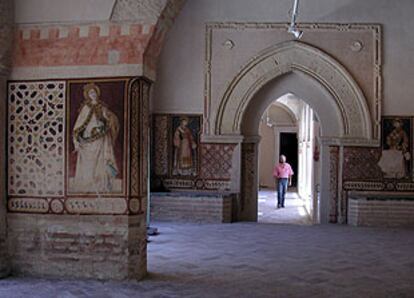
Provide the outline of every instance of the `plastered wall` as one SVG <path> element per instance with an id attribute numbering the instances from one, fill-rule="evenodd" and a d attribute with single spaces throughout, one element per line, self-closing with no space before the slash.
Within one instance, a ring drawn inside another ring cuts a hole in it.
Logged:
<path id="1" fill-rule="evenodd" d="M 4 242 L 6 215 L 5 208 L 0 207 L 1 228 L 0 233 L 0 266 L 4 265 L 3 259 L 8 253 L 12 272 L 36 275 L 71 276 L 108 279 L 141 279 L 146 273 L 146 220 L 148 138 L 150 81 L 144 78 L 135 79 L 146 72 L 147 76 L 153 76 L 155 64 L 165 31 L 171 26 L 177 8 L 174 1 L 164 2 L 152 17 L 126 14 L 135 1 L 124 1 L 121 7 L 116 7 L 116 20 L 110 19 L 111 15 L 100 14 L 97 20 L 87 12 L 71 20 L 70 11 L 65 17 L 57 13 L 46 20 L 41 9 L 47 1 L 35 2 L 19 1 L 16 13 L 19 22 L 14 31 L 15 43 L 11 58 L 12 65 L 8 83 L 1 81 L 1 93 L 4 97 L 3 113 L 8 110 L 7 128 L 8 168 L 7 178 L 1 172 L 3 184 L 7 182 L 8 208 L 8 242 Z M 111 169 L 112 177 L 93 191 L 85 187 L 81 190 L 70 176 L 76 177 L 81 167 L 79 147 L 75 148 L 77 121 L 88 123 L 94 117 L 101 120 L 112 128 L 105 130 L 105 150 L 94 150 L 113 157 L 110 167 L 98 174 Z M 85 96 L 84 92 L 90 83 L 98 87 L 98 98 L 103 104 L 96 108 Z M 81 120 L 84 107 L 89 107 L 95 115 Z M 149 12 L 149 1 L 141 11 L 144 15 Z M 24 14 L 31 5 L 33 19 Z M 52 12 L 58 5 L 54 2 L 51 6 Z M 118 267 L 109 269 L 115 262 Z M 8 39 L 1 36 L 1 43 Z M 163 12 L 167 14 L 158 21 Z M 152 55 L 146 54 L 149 48 Z M 72 269 L 66 270 L 69 263 Z"/>
<path id="2" fill-rule="evenodd" d="M 275 132 L 273 128 L 268 126 L 262 121 L 259 128 L 259 131 L 261 138 L 259 146 L 259 186 L 267 188 L 274 188 L 274 179 L 272 175 L 275 161 Z"/>
<path id="3" fill-rule="evenodd" d="M 186 3 L 174 26 L 167 36 L 165 45 L 162 51 L 157 83 L 155 89 L 154 111 L 161 112 L 184 112 L 201 113 L 203 109 L 205 37 L 205 23 L 210 22 L 289 22 L 288 12 L 292 3 L 286 0 L 276 2 L 269 0 L 252 1 L 246 0 L 197 0 Z M 319 23 L 377 23 L 382 25 L 384 34 L 382 55 L 383 61 L 383 78 L 384 86 L 383 115 L 409 115 L 414 114 L 414 106 L 410 103 L 414 95 L 414 91 L 405 83 L 406 79 L 414 76 L 414 70 L 410 65 L 414 65 L 414 58 L 411 52 L 413 46 L 414 32 L 409 29 L 414 27 L 414 21 L 410 14 L 414 7 L 414 3 L 409 0 L 399 0 L 398 4 L 385 0 L 368 0 L 364 1 L 352 0 L 331 1 L 327 0 L 315 0 L 300 2 L 298 22 Z M 328 40 L 333 44 L 337 40 Z"/>
<path id="4" fill-rule="evenodd" d="M 286 108 L 272 104 L 263 115 L 259 128 L 260 141 L 259 146 L 259 187 L 275 188 L 275 184 L 273 176 L 273 172 L 274 164 L 278 161 L 280 141 L 280 132 L 292 132 L 297 131 L 296 123 L 293 113 L 288 113 Z"/>
<path id="5" fill-rule="evenodd" d="M 336 222 L 339 216 L 342 223 L 346 215 L 347 192 L 354 190 L 392 192 L 413 191 L 412 158 L 406 157 L 412 154 L 412 118 L 414 114 L 414 106 L 412 102 L 414 91 L 406 81 L 414 76 L 412 48 L 414 44 L 414 21 L 410 14 L 414 9 L 414 2 L 407 0 L 398 1 L 398 4 L 385 0 L 376 1 L 372 0 L 361 1 L 353 0 L 317 0 L 300 2 L 298 22 L 342 24 L 369 23 L 381 25 L 382 37 L 374 53 L 382 63 L 376 68 L 364 68 L 352 58 L 355 52 L 367 50 L 371 45 L 362 43 L 362 49 L 357 43 L 347 51 L 341 44 L 345 35 L 340 32 L 333 36 L 323 32 L 319 33 L 320 40 L 311 42 L 315 47 L 329 45 L 325 49 L 347 68 L 360 86 L 368 99 L 372 94 L 378 97 L 380 106 L 376 111 L 383 116 L 375 118 L 376 132 L 379 138 L 373 146 L 360 148 L 340 146 L 321 150 L 323 175 L 323 180 L 329 181 L 330 203 L 330 220 Z M 243 29 L 243 23 L 289 22 L 288 12 L 291 8 L 291 1 L 239 1 L 199 0 L 186 3 L 172 30 L 166 37 L 166 43 L 161 53 L 157 80 L 154 90 L 153 111 L 165 113 L 205 113 L 211 106 L 206 105 L 205 78 L 207 45 L 211 44 L 206 37 L 206 23 L 217 23 L 236 22 L 240 28 L 248 33 L 250 29 Z M 388 173 L 386 167 L 380 167 L 382 156 L 386 158 L 389 154 L 386 140 L 395 119 L 402 119 L 405 133 L 410 137 L 404 146 L 408 149 L 400 150 L 399 156 L 408 152 L 404 158 L 405 169 L 396 174 Z M 343 129 L 338 112 L 328 109 L 328 105 L 317 105 L 325 100 L 321 94 L 310 94 L 304 83 L 300 97 L 311 97 L 309 103 L 320 119 L 322 136 L 334 135 Z M 222 58 L 226 66 L 218 65 L 211 77 L 212 82 L 225 78 L 229 72 L 238 70 L 239 56 L 230 53 L 232 48 L 236 49 L 240 40 L 235 37 L 225 39 L 233 32 L 225 31 L 221 34 L 223 51 L 216 50 L 211 51 L 213 59 Z M 248 114 L 244 115 L 242 131 L 252 135 L 256 134 L 258 120 L 266 106 L 270 103 L 270 99 L 257 101 L 256 108 L 247 109 Z M 269 97 L 278 88 L 277 83 L 286 83 L 285 88 L 296 88 L 294 74 L 291 79 L 282 78 L 270 86 L 266 86 L 257 94 L 256 98 Z M 258 35 L 250 39 L 252 44 L 244 43 L 244 62 L 253 57 L 257 51 L 247 54 L 249 46 L 262 42 L 266 37 Z M 211 89 L 216 94 L 223 93 L 232 75 Z M 381 79 L 374 83 L 368 78 L 373 71 L 381 72 Z M 324 193 L 328 192 L 326 185 L 321 187 Z M 273 44 L 270 36 L 266 43 Z M 243 34 L 237 31 L 234 36 Z M 347 25 L 342 27 L 346 31 Z"/>

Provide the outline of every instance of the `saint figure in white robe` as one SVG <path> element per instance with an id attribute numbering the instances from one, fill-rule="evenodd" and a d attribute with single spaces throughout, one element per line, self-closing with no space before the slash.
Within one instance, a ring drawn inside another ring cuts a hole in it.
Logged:
<path id="1" fill-rule="evenodd" d="M 117 116 L 106 107 L 103 104 L 99 99 L 100 95 L 100 89 L 94 84 L 88 84 L 84 86 L 84 101 L 81 107 L 73 129 L 73 141 L 77 157 L 75 176 L 73 180 L 73 184 L 71 188 L 77 192 L 96 193 L 109 193 L 115 191 L 120 191 L 120 189 L 114 189 L 116 178 L 119 172 L 114 152 L 114 147 L 119 131 L 119 122 Z"/>
<path id="2" fill-rule="evenodd" d="M 394 129 L 387 135 L 385 140 L 388 147 L 388 149 L 382 151 L 382 155 L 378 163 L 383 173 L 385 178 L 395 178 L 399 179 L 409 176 L 407 163 L 411 162 L 410 161 L 411 157 L 409 150 L 409 139 L 407 134 L 403 128 L 403 122 L 399 119 L 395 119 L 393 122 Z"/>

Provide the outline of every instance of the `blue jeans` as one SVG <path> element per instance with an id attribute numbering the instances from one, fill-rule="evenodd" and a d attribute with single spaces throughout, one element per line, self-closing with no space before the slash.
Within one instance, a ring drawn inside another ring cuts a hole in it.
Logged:
<path id="1" fill-rule="evenodd" d="M 278 207 L 280 206 L 284 206 L 285 199 L 285 195 L 287 190 L 288 182 L 288 178 L 281 178 L 279 179 L 278 180 L 278 184 L 277 188 L 278 194 Z"/>

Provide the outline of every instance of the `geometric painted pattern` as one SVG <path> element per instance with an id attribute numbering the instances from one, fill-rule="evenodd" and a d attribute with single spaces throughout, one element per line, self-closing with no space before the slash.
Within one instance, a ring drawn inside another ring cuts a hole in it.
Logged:
<path id="1" fill-rule="evenodd" d="M 131 196 L 135 197 L 139 196 L 140 188 L 139 174 L 140 168 L 140 151 L 139 153 L 140 145 L 140 120 L 139 116 L 140 108 L 140 85 L 138 80 L 132 83 L 131 88 L 131 94 L 130 98 L 131 102 L 131 122 L 129 127 L 131 136 L 130 151 L 131 173 L 130 192 Z"/>
<path id="2" fill-rule="evenodd" d="M 201 177 L 204 179 L 212 179 L 229 180 L 231 179 L 232 159 L 233 153 L 235 148 L 235 144 L 213 144 L 208 143 L 202 144 L 201 151 Z"/>
<path id="3" fill-rule="evenodd" d="M 184 189 L 187 190 L 228 190 L 230 187 L 233 154 L 236 144 L 204 143 L 199 142 L 199 127 L 201 127 L 201 116 L 195 115 L 159 114 L 152 114 L 152 138 L 151 187 L 154 192 L 160 191 Z M 184 116 L 189 120 L 188 127 L 193 134 L 196 149 L 198 153 L 194 153 L 193 160 L 197 165 L 192 167 L 195 171 L 188 175 L 174 174 L 175 151 L 174 147 L 174 143 L 178 125 Z"/>
<path id="4" fill-rule="evenodd" d="M 154 133 L 153 142 L 153 164 L 154 174 L 157 176 L 164 176 L 168 174 L 168 139 L 169 141 L 168 134 L 169 133 L 168 126 L 168 117 L 165 115 L 154 115 L 153 122 L 153 129 Z"/>
<path id="5" fill-rule="evenodd" d="M 329 220 L 332 224 L 337 222 L 338 212 L 338 182 L 339 160 L 339 147 L 331 147 L 329 148 L 330 152 L 330 207 Z"/>
<path id="6" fill-rule="evenodd" d="M 12 82 L 8 84 L 8 117 L 7 121 L 8 133 L 8 212 L 19 213 L 92 215 L 100 215 L 139 214 L 145 210 L 146 186 L 140 181 L 146 181 L 146 158 L 148 140 L 145 133 L 148 127 L 148 113 L 149 83 L 143 82 L 143 93 L 138 89 L 132 88 L 126 95 L 134 97 L 129 108 L 130 114 L 127 121 L 130 134 L 128 140 L 130 163 L 124 165 L 130 175 L 127 180 L 127 187 L 131 186 L 130 191 L 126 196 L 110 197 L 101 197 L 97 195 L 81 196 L 66 196 L 67 192 L 65 180 L 68 176 L 65 153 L 69 152 L 65 131 L 66 123 L 70 123 L 66 109 L 66 96 L 69 85 L 68 81 L 38 81 L 36 82 Z M 145 192 L 143 196 L 139 196 L 141 191 Z M 125 83 L 130 81 L 126 78 Z"/>
<path id="7" fill-rule="evenodd" d="M 251 143 L 242 143 L 242 161 L 241 165 L 242 173 L 241 177 L 242 189 L 240 205 L 240 211 L 243 212 L 247 207 L 251 205 L 252 201 L 257 197 L 257 190 L 256 186 L 257 180 L 254 169 L 256 169 L 257 165 L 257 144 Z"/>
<path id="8" fill-rule="evenodd" d="M 65 164 L 64 151 L 65 137 L 65 103 L 66 85 L 64 81 L 46 81 L 42 82 L 29 82 L 9 83 L 8 88 L 8 186 L 8 195 L 13 196 L 64 196 L 64 174 Z"/>
<path id="9" fill-rule="evenodd" d="M 344 154 L 343 177 L 344 181 L 350 181 L 348 180 L 357 181 L 383 181 L 383 176 L 382 171 L 378 165 L 378 161 L 381 155 L 381 148 L 368 148 L 348 147 L 344 147 Z"/>

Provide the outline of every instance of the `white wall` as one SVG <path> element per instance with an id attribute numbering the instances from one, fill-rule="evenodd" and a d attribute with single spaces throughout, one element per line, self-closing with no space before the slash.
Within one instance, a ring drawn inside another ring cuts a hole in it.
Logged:
<path id="1" fill-rule="evenodd" d="M 15 4 L 15 21 L 20 24 L 31 23 L 55 23 L 78 22 L 88 22 L 109 20 L 115 3 L 115 0 L 44 0 L 14 0 Z"/>
<path id="2" fill-rule="evenodd" d="M 298 135 L 299 143 L 298 182 L 298 194 L 304 202 L 304 206 L 315 222 L 317 222 L 318 214 L 317 215 L 320 186 L 321 172 L 319 159 L 315 161 L 315 149 L 317 146 L 319 153 L 321 149 L 319 140 L 320 136 L 320 124 L 317 120 L 315 113 L 310 107 L 310 106 L 303 102 L 300 111 L 298 122 L 299 131 Z"/>
<path id="3" fill-rule="evenodd" d="M 272 175 L 273 171 L 273 167 L 275 162 L 275 135 L 273 127 L 269 127 L 264 121 L 261 121 L 259 129 L 259 134 L 261 138 L 259 145 L 259 187 L 274 188 L 274 179 Z"/>
<path id="4" fill-rule="evenodd" d="M 297 132 L 296 121 L 293 111 L 287 110 L 288 108 L 281 105 L 280 103 L 276 102 L 269 106 L 262 118 L 259 128 L 259 134 L 261 138 L 259 145 L 259 186 L 270 188 L 274 188 L 275 184 L 273 176 L 273 169 L 276 162 L 278 162 L 280 139 L 280 132 Z"/>
<path id="5" fill-rule="evenodd" d="M 302 107 L 299 119 L 299 158 L 298 156 L 299 162 L 298 170 L 299 174 L 298 185 L 298 194 L 304 201 L 304 205 L 309 214 L 312 214 L 314 197 L 314 160 L 313 156 L 314 152 L 314 144 L 315 140 L 314 135 L 314 112 L 307 104 L 303 104 Z"/>
<path id="6" fill-rule="evenodd" d="M 288 11 L 291 7 L 292 1 L 288 0 L 275 1 L 271 0 L 191 0 L 187 2 L 172 29 L 167 36 L 165 45 L 163 49 L 159 66 L 158 77 L 155 87 L 153 108 L 155 112 L 181 112 L 202 113 L 204 105 L 203 99 L 204 81 L 205 23 L 216 21 L 233 21 L 288 22 Z M 356 23 L 360 22 L 365 23 L 369 22 L 383 24 L 384 38 L 384 49 L 383 53 L 384 63 L 383 71 L 384 75 L 384 90 L 383 115 L 414 115 L 414 106 L 412 102 L 414 91 L 406 81 L 414 77 L 414 57 L 412 53 L 414 49 L 414 19 L 411 14 L 414 10 L 414 0 L 400 0 L 396 1 L 384 0 L 312 0 L 300 2 L 298 22 Z"/>

